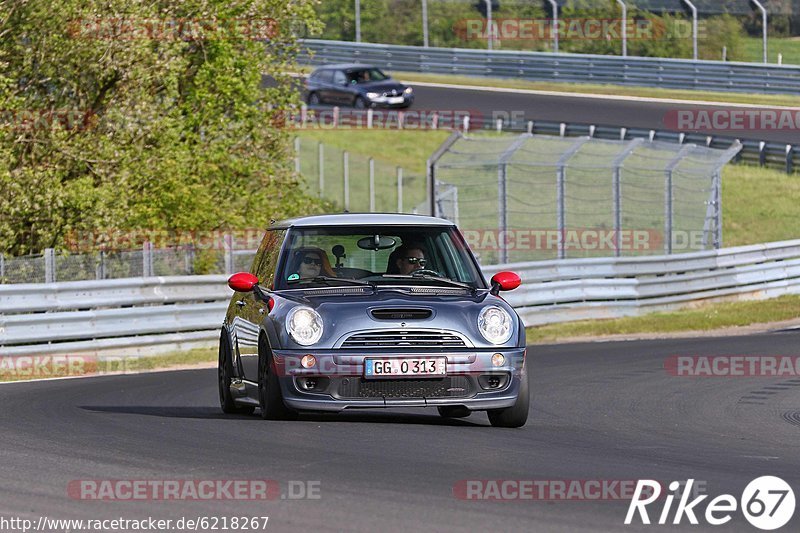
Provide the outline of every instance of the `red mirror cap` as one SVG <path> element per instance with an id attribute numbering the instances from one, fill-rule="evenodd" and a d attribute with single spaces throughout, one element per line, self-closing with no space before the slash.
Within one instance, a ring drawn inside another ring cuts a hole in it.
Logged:
<path id="1" fill-rule="evenodd" d="M 521 278 L 516 273 L 508 271 L 504 271 L 496 274 L 492 277 L 491 281 L 493 285 L 498 284 L 501 291 L 509 291 L 518 288 L 521 284 Z"/>
<path id="2" fill-rule="evenodd" d="M 246 272 L 240 272 L 231 276 L 228 280 L 228 286 L 235 291 L 240 292 L 247 292 L 252 291 L 254 286 L 258 283 L 258 278 L 253 274 Z"/>

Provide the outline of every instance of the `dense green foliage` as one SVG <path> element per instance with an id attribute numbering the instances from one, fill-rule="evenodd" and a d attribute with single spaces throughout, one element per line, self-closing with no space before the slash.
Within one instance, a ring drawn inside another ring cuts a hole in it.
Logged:
<path id="1" fill-rule="evenodd" d="M 290 140 L 281 117 L 297 97 L 287 73 L 293 69 L 296 27 L 317 28 L 312 0 L 3 0 L 0 7 L 0 252 L 15 254 L 35 253 L 46 247 L 62 248 L 67 233 L 113 229 L 206 230 L 266 226 L 270 219 L 316 210 L 316 203 L 302 193 L 293 174 Z M 262 90 L 262 73 L 276 78 L 277 86 Z"/>

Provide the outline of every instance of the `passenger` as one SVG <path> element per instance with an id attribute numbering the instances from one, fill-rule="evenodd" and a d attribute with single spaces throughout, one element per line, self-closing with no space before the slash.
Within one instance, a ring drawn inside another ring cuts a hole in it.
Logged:
<path id="1" fill-rule="evenodd" d="M 322 249 L 315 247 L 304 247 L 297 250 L 293 253 L 291 267 L 288 271 L 292 273 L 288 278 L 289 280 L 303 278 L 314 278 L 319 276 L 336 277 L 330 265 L 327 255 Z"/>

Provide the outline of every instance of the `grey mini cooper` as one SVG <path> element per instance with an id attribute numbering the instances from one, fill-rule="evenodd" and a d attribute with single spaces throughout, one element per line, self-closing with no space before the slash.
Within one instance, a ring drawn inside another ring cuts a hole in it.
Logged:
<path id="1" fill-rule="evenodd" d="M 258 407 L 264 419 L 288 419 L 300 412 L 405 407 L 436 407 L 443 417 L 464 417 L 475 411 L 487 411 L 492 426 L 519 427 L 526 423 L 529 407 L 528 379 L 525 367 L 525 328 L 515 311 L 498 293 L 518 287 L 521 279 L 513 272 L 499 272 L 488 286 L 462 235 L 451 221 L 424 216 L 393 214 L 338 214 L 305 217 L 274 224 L 267 230 L 250 271 L 234 274 L 227 283 L 234 291 L 220 335 L 218 375 L 220 404 L 224 413 L 252 413 Z"/>

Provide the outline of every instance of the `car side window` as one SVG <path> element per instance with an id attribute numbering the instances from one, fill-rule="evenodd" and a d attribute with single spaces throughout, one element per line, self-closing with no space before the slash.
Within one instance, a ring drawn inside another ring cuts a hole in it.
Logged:
<path id="1" fill-rule="evenodd" d="M 326 83 L 330 83 L 332 80 L 333 72 L 330 70 L 321 70 L 323 71 L 319 71 L 316 75 L 316 79 L 320 82 Z"/>
<path id="2" fill-rule="evenodd" d="M 272 287 L 274 280 L 277 263 L 280 252 L 281 246 L 284 240 L 286 230 L 268 230 L 265 235 L 260 246 L 255 260 L 251 269 L 251 273 L 257 276 L 262 287 Z"/>
<path id="3" fill-rule="evenodd" d="M 337 85 L 341 85 L 345 84 L 346 80 L 345 74 L 341 71 L 335 71 L 334 74 L 333 79 L 333 83 Z"/>

